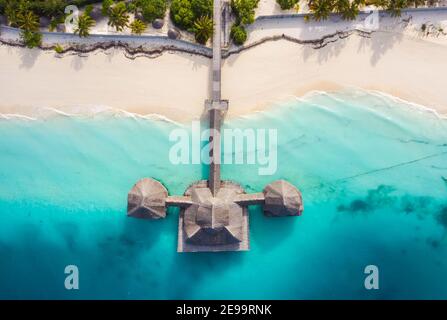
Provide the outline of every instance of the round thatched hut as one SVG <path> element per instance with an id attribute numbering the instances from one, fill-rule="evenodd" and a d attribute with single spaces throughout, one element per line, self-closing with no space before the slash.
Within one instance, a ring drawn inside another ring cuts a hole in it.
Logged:
<path id="1" fill-rule="evenodd" d="M 265 200 L 264 207 L 264 213 L 269 216 L 298 216 L 302 214 L 303 208 L 303 204 L 301 192 L 294 186 L 288 182 L 283 180 L 277 180 L 270 184 L 265 187 L 263 191 Z"/>
<path id="2" fill-rule="evenodd" d="M 160 29 L 162 28 L 164 24 L 164 20 L 162 19 L 155 19 L 152 23 L 152 27 L 156 29 Z"/>
<path id="3" fill-rule="evenodd" d="M 174 28 L 170 28 L 168 31 L 168 37 L 171 39 L 179 39 L 180 37 L 180 31 L 179 33 L 178 29 Z"/>
<path id="4" fill-rule="evenodd" d="M 62 24 L 57 24 L 56 29 L 57 32 L 61 33 L 65 33 L 66 31 L 66 29 L 65 24 L 61 23 Z"/>
<path id="5" fill-rule="evenodd" d="M 90 13 L 90 15 L 94 20 L 99 21 L 103 19 L 105 19 L 105 17 L 103 16 L 101 7 L 97 6 L 95 6 Z"/>
<path id="6" fill-rule="evenodd" d="M 39 20 L 39 24 L 41 28 L 48 28 L 50 24 L 50 22 L 51 22 L 49 18 L 45 17 L 40 17 Z"/>
<path id="7" fill-rule="evenodd" d="M 168 193 L 165 187 L 159 182 L 150 178 L 144 178 L 136 183 L 129 192 L 128 197 L 128 204 L 127 213 L 130 217 L 149 219 L 158 219 L 166 217 L 166 200 Z"/>
<path id="8" fill-rule="evenodd" d="M 206 245 L 210 246 L 234 244 L 242 241 L 243 212 L 243 208 L 233 201 L 236 194 L 235 190 L 230 188 L 221 188 L 217 197 L 213 197 L 209 188 L 193 188 L 191 196 L 193 204 L 186 209 L 184 215 L 184 229 L 187 243 L 198 245 Z"/>

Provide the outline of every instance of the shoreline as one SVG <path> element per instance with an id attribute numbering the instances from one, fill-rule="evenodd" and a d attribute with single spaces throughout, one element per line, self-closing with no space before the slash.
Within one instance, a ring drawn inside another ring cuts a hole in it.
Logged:
<path id="1" fill-rule="evenodd" d="M 367 34 L 352 30 L 352 26 L 342 22 L 343 28 L 339 30 L 340 24 L 326 22 L 318 25 L 319 29 L 315 30 L 315 24 L 297 25 L 293 19 L 277 21 L 273 19 L 259 22 L 257 27 L 252 30 L 247 45 L 256 44 L 240 53 L 233 53 L 223 59 L 222 74 L 222 97 L 231 101 L 227 117 L 231 118 L 265 110 L 289 98 L 301 97 L 313 91 L 335 91 L 352 88 L 381 92 L 434 110 L 441 115 L 447 115 L 447 95 L 444 91 L 445 76 L 447 72 L 447 36 L 421 36 L 417 34 L 415 25 L 402 24 L 402 20 L 385 20 L 380 30 Z M 211 60 L 204 56 L 166 51 L 154 58 L 142 57 L 128 58 L 123 49 L 111 49 L 95 51 L 88 54 L 71 54 L 61 57 L 48 50 L 30 49 L 0 45 L 0 115 L 20 115 L 33 118 L 48 115 L 48 109 L 54 109 L 62 113 L 77 114 L 106 109 L 137 114 L 142 116 L 161 117 L 177 122 L 187 122 L 205 116 L 204 101 L 208 98 Z M 332 34 L 337 34 L 323 46 L 317 47 L 308 40 L 321 38 Z M 264 37 L 272 37 L 276 39 L 258 44 Z M 447 11 L 443 16 L 443 22 L 447 22 Z M 296 42 L 289 39 L 299 39 L 307 43 Z"/>

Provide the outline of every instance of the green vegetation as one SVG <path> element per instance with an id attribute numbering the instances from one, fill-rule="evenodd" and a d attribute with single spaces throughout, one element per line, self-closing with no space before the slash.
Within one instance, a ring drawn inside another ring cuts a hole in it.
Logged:
<path id="1" fill-rule="evenodd" d="M 0 14 L 7 14 L 8 7 L 13 9 L 25 3 L 29 10 L 33 11 L 37 15 L 40 17 L 44 17 L 51 18 L 63 16 L 65 7 L 69 5 L 75 5 L 79 7 L 79 8 L 84 7 L 90 4 L 99 3 L 103 0 L 0 0 Z"/>
<path id="2" fill-rule="evenodd" d="M 231 28 L 230 36 L 233 40 L 236 45 L 241 45 L 246 41 L 247 37 L 247 33 L 244 27 L 243 26 L 234 24 Z"/>
<path id="3" fill-rule="evenodd" d="M 347 20 L 355 20 L 359 13 L 359 6 L 363 4 L 363 0 L 356 0 L 352 1 L 348 0 L 336 0 L 334 7 L 335 12 L 341 15 L 342 19 Z"/>
<path id="4" fill-rule="evenodd" d="M 90 29 L 96 24 L 95 20 L 90 16 L 90 12 L 89 11 L 85 11 L 81 16 L 80 14 L 77 24 L 75 28 L 74 33 L 79 35 L 79 37 L 88 37 L 90 33 Z"/>
<path id="5" fill-rule="evenodd" d="M 52 31 L 56 30 L 58 24 L 60 24 L 64 23 L 65 17 L 63 16 L 59 16 L 57 17 L 53 17 L 50 22 L 49 29 L 50 32 L 54 32 Z"/>
<path id="6" fill-rule="evenodd" d="M 56 44 L 54 48 L 54 51 L 59 54 L 63 53 L 64 49 L 60 44 Z"/>
<path id="7" fill-rule="evenodd" d="M 288 10 L 296 7 L 300 5 L 298 5 L 299 0 L 276 0 L 276 1 L 280 6 L 282 10 Z"/>
<path id="8" fill-rule="evenodd" d="M 165 15 L 167 8 L 167 0 L 134 0 L 129 2 L 127 7 L 129 11 L 135 14 L 141 14 L 144 20 L 149 23 L 153 22 L 156 19 L 163 19 Z"/>
<path id="9" fill-rule="evenodd" d="M 255 10 L 258 6 L 259 0 L 231 0 L 231 6 L 232 10 L 236 17 L 236 24 L 239 25 L 239 24 L 246 25 L 253 23 L 255 19 Z"/>
<path id="10" fill-rule="evenodd" d="M 255 10 L 258 6 L 259 0 L 231 0 L 231 8 L 236 17 L 236 22 L 231 28 L 230 36 L 233 41 L 236 45 L 242 45 L 246 41 L 247 37 L 247 33 L 244 27 L 254 22 L 255 18 Z M 296 0 L 289 0 L 292 1 L 298 1 Z"/>
<path id="11" fill-rule="evenodd" d="M 22 30 L 21 34 L 20 35 L 22 40 L 26 47 L 31 49 L 40 46 L 42 42 L 42 34 L 35 32 L 26 30 Z"/>
<path id="12" fill-rule="evenodd" d="M 213 12 L 213 0 L 172 0 L 170 8 L 170 16 L 175 25 L 181 29 L 194 33 L 196 41 L 204 45 L 212 35 L 213 31 L 213 22 L 212 18 Z"/>
<path id="13" fill-rule="evenodd" d="M 39 32 L 39 18 L 30 8 L 30 3 L 27 1 L 8 1 L 5 8 L 5 12 L 11 25 L 19 28 L 22 30 L 20 34 L 21 39 L 25 46 L 29 48 L 32 48 L 40 46 L 42 41 L 42 36 Z"/>
<path id="14" fill-rule="evenodd" d="M 114 0 L 103 0 L 102 5 L 101 12 L 103 16 L 108 16 L 109 11 L 110 9 L 114 4 Z"/>
<path id="15" fill-rule="evenodd" d="M 175 25 L 181 29 L 194 33 L 197 42 L 205 44 L 212 36 L 213 23 L 212 18 L 213 12 L 213 0 L 90 0 L 0 0 L 0 14 L 6 15 L 9 25 L 22 29 L 21 37 L 26 46 L 33 47 L 40 45 L 42 37 L 39 33 L 39 17 L 45 17 L 50 19 L 50 31 L 55 30 L 58 24 L 64 23 L 65 17 L 64 8 L 69 5 L 74 5 L 85 10 L 80 17 L 75 33 L 82 37 L 88 36 L 95 22 L 91 16 L 92 4 L 102 3 L 102 15 L 109 17 L 109 25 L 121 32 L 125 27 L 130 27 L 133 34 L 141 34 L 146 29 L 147 23 L 151 23 L 156 19 L 163 19 L 170 1 L 170 16 Z M 353 20 L 358 16 L 360 8 L 365 5 L 373 5 L 381 9 L 388 10 L 391 16 L 396 17 L 401 15 L 402 9 L 410 6 L 417 7 L 424 5 L 435 5 L 439 0 L 308 0 L 309 14 L 305 16 L 305 21 L 312 19 L 316 21 L 326 20 L 332 12 L 338 14 L 345 20 Z M 231 28 L 230 37 L 236 45 L 242 45 L 247 39 L 246 27 L 255 21 L 255 11 L 260 0 L 231 0 L 231 9 L 235 17 L 235 22 Z M 276 0 L 282 10 L 299 9 L 299 0 Z M 137 18 L 130 24 L 130 13 L 136 14 Z"/>
<path id="16" fill-rule="evenodd" d="M 310 0 L 308 6 L 309 4 L 309 9 L 312 14 L 315 21 L 326 20 L 329 16 L 334 8 L 334 4 L 332 0 Z"/>
<path id="17" fill-rule="evenodd" d="M 408 4 L 407 0 L 389 0 L 386 8 L 390 13 L 391 16 L 396 17 L 400 17 L 401 15 L 401 9 L 405 8 L 409 5 Z"/>
<path id="18" fill-rule="evenodd" d="M 171 2 L 170 13 L 171 18 L 175 25 L 184 30 L 189 30 L 193 25 L 196 18 L 192 9 L 191 0 L 174 0 Z"/>
<path id="19" fill-rule="evenodd" d="M 32 11 L 24 10 L 26 11 L 21 11 L 17 13 L 16 18 L 16 23 L 17 27 L 23 30 L 28 31 L 37 32 L 39 28 L 39 20 L 38 16 L 33 13 Z"/>
<path id="20" fill-rule="evenodd" d="M 109 18 L 108 25 L 114 27 L 116 31 L 123 31 L 125 27 L 127 27 L 129 23 L 129 15 L 124 1 L 122 1 L 115 4 L 108 8 L 108 16 Z"/>
<path id="21" fill-rule="evenodd" d="M 196 41 L 202 44 L 206 44 L 206 43 L 213 33 L 213 20 L 209 16 L 205 15 L 203 16 L 202 16 L 194 22 L 194 32 Z"/>
<path id="22" fill-rule="evenodd" d="M 133 34 L 135 34 L 139 35 L 143 33 L 147 26 L 145 22 L 141 20 L 137 19 L 135 19 L 130 25 L 131 30 Z"/>
<path id="23" fill-rule="evenodd" d="M 424 4 L 424 0 L 309 0 L 308 5 L 312 17 L 315 21 L 326 20 L 331 13 L 337 13 L 345 20 L 353 20 L 358 16 L 360 8 L 365 5 L 373 5 L 381 9 L 389 11 L 390 15 L 394 17 L 397 17 L 401 15 L 401 10 L 411 5 L 417 7 L 422 4 Z M 431 0 L 433 5 L 439 0 Z M 280 0 L 285 1 L 287 0 Z"/>

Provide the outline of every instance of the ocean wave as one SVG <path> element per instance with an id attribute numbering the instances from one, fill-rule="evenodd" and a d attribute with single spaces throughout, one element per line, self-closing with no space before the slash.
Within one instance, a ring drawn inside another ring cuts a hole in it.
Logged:
<path id="1" fill-rule="evenodd" d="M 355 87 L 348 87 L 344 89 L 331 91 L 317 90 L 310 91 L 301 96 L 290 95 L 276 100 L 269 101 L 268 108 L 257 109 L 248 114 L 234 116 L 230 119 L 250 119 L 254 116 L 268 114 L 281 108 L 287 107 L 290 103 L 302 103 L 324 109 L 329 112 L 334 111 L 330 104 L 323 104 L 317 100 L 321 97 L 327 98 L 339 104 L 355 102 L 357 98 L 365 98 L 372 97 L 377 98 L 384 102 L 383 106 L 391 108 L 402 107 L 401 109 L 410 108 L 416 111 L 432 115 L 439 119 L 447 119 L 447 115 L 441 114 L 433 108 L 409 101 L 378 90 L 371 90 Z M 61 109 L 49 107 L 41 108 L 35 108 L 30 114 L 10 113 L 0 113 L 0 120 L 23 120 L 27 121 L 45 119 L 56 117 L 95 118 L 103 117 L 124 118 L 132 118 L 138 120 L 158 121 L 172 124 L 178 126 L 182 126 L 182 123 L 175 121 L 168 116 L 156 113 L 144 114 L 135 113 L 127 110 L 100 105 L 93 105 L 91 106 L 79 106 Z M 373 104 L 365 106 L 373 111 L 378 111 Z"/>
<path id="2" fill-rule="evenodd" d="M 65 110 L 49 107 L 35 109 L 33 115 L 2 113 L 0 113 L 0 120 L 44 120 L 57 117 L 80 118 L 98 118 L 102 117 L 119 118 L 129 118 L 153 121 L 158 121 L 172 124 L 178 126 L 182 124 L 164 115 L 155 113 L 145 114 L 139 114 L 122 109 L 103 106 L 90 106 L 88 107 L 82 107 L 82 111 L 80 107 L 68 108 Z"/>

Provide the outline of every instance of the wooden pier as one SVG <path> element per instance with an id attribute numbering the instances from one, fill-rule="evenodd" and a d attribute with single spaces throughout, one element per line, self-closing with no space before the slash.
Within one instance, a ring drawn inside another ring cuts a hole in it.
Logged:
<path id="1" fill-rule="evenodd" d="M 175 206 L 180 208 L 177 252 L 239 251 L 249 250 L 249 226 L 248 205 L 262 205 L 266 216 L 300 216 L 303 210 L 302 197 L 300 191 L 291 184 L 283 180 L 278 180 L 266 186 L 262 192 L 251 194 L 246 194 L 242 186 L 235 182 L 221 180 L 221 138 L 220 131 L 224 115 L 228 108 L 228 100 L 223 100 L 221 96 L 221 79 L 222 45 L 228 45 L 228 30 L 226 21 L 222 22 L 222 18 L 228 19 L 230 9 L 227 2 L 224 9 L 222 0 L 214 0 L 213 7 L 213 18 L 214 22 L 213 37 L 213 54 L 211 67 L 212 77 L 210 99 L 205 100 L 205 108 L 209 112 L 210 142 L 210 160 L 208 180 L 198 181 L 190 185 L 182 196 L 169 196 L 166 188 L 159 182 L 150 178 L 141 179 L 133 186 L 128 195 L 128 216 L 137 218 L 152 219 L 166 218 L 166 206 Z"/>

